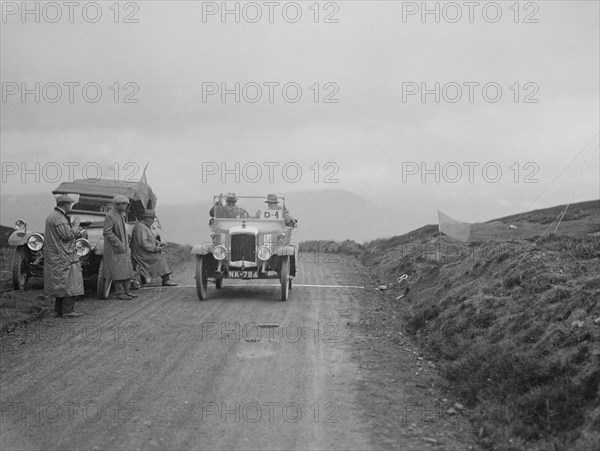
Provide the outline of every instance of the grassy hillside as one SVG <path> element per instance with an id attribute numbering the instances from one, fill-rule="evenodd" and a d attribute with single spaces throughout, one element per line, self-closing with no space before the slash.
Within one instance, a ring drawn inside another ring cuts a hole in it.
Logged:
<path id="1" fill-rule="evenodd" d="M 427 226 L 405 235 L 367 243 L 363 260 L 379 278 L 374 282 L 389 285 L 387 299 L 404 320 L 398 327 L 413 335 L 435 360 L 450 385 L 449 389 L 473 412 L 472 420 L 482 444 L 497 450 L 600 449 L 600 238 L 596 232 L 600 229 L 600 201 L 576 204 L 555 235 L 539 237 L 562 207 L 518 215 L 519 224 L 530 224 L 529 235 L 517 239 L 458 244 L 437 235 L 437 226 Z M 395 279 L 407 273 L 411 290 L 409 296 L 395 300 L 405 287 Z M 495 221 L 511 223 L 518 218 L 514 216 Z"/>

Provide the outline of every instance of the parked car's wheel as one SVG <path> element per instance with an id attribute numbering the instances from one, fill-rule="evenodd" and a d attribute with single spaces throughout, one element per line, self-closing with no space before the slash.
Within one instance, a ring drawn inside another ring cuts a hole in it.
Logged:
<path id="1" fill-rule="evenodd" d="M 287 257 L 283 257 L 282 262 L 280 275 L 281 289 L 281 301 L 287 301 L 289 293 L 289 274 L 290 264 L 289 257 L 285 256 Z"/>
<path id="2" fill-rule="evenodd" d="M 208 281 L 206 265 L 204 260 L 204 256 L 198 255 L 196 262 L 196 276 L 195 274 L 197 293 L 199 300 L 203 300 L 207 299 L 207 281 Z"/>
<path id="3" fill-rule="evenodd" d="M 216 277 L 215 280 L 215 286 L 217 289 L 221 289 L 222 288 L 223 278 L 221 277 Z"/>
<path id="4" fill-rule="evenodd" d="M 97 283 L 97 295 L 98 299 L 103 300 L 108 298 L 112 284 L 112 280 L 105 278 L 104 271 L 104 261 L 102 257 L 99 265 Z"/>
<path id="5" fill-rule="evenodd" d="M 13 257 L 12 268 L 12 274 L 13 286 L 14 290 L 25 290 L 27 282 L 27 272 L 26 259 L 27 257 L 25 252 L 24 246 L 19 246 L 15 248 Z"/>

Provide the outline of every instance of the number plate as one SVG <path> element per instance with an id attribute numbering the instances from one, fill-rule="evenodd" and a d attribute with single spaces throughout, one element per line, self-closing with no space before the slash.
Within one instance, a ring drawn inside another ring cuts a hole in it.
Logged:
<path id="1" fill-rule="evenodd" d="M 232 278 L 249 279 L 254 278 L 258 278 L 258 272 L 256 271 L 252 271 L 232 270 L 234 271 L 229 271 L 229 277 Z"/>

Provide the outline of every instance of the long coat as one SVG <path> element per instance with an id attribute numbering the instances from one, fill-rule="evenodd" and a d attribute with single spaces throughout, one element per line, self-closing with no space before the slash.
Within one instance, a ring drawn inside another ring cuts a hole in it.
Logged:
<path id="1" fill-rule="evenodd" d="M 55 208 L 46 219 L 44 238 L 44 291 L 46 296 L 58 298 L 84 295 L 83 278 L 79 259 L 75 248 L 76 235 L 67 216 L 62 210 Z"/>
<path id="2" fill-rule="evenodd" d="M 172 269 L 166 259 L 164 254 L 160 253 L 160 248 L 157 244 L 156 239 L 150 227 L 142 222 L 138 222 L 133 229 L 131 248 L 132 252 L 132 259 L 135 260 L 140 275 L 146 279 L 150 279 L 153 277 L 166 275 L 172 273 Z"/>
<path id="3" fill-rule="evenodd" d="M 131 279 L 133 275 L 129 246 L 129 242 L 125 225 L 125 220 L 123 216 L 113 208 L 105 217 L 103 232 L 104 240 L 103 259 L 104 257 L 104 272 L 105 278 L 117 281 Z"/>

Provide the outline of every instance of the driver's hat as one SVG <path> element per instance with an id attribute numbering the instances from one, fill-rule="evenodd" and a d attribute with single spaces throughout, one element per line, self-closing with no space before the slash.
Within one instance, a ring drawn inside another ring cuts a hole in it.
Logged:
<path id="1" fill-rule="evenodd" d="M 266 199 L 265 203 L 279 203 L 278 198 L 276 194 L 268 194 L 267 197 L 267 201 Z"/>
<path id="2" fill-rule="evenodd" d="M 115 204 L 124 203 L 129 203 L 129 199 L 126 196 L 122 195 L 115 195 L 113 198 L 112 202 Z"/>
<path id="3" fill-rule="evenodd" d="M 64 194 L 56 197 L 56 202 L 57 206 L 60 205 L 67 203 L 75 203 L 75 200 L 69 196 L 65 194 Z"/>
<path id="4" fill-rule="evenodd" d="M 235 193 L 228 193 L 226 197 L 226 202 L 237 202 L 237 198 Z"/>

